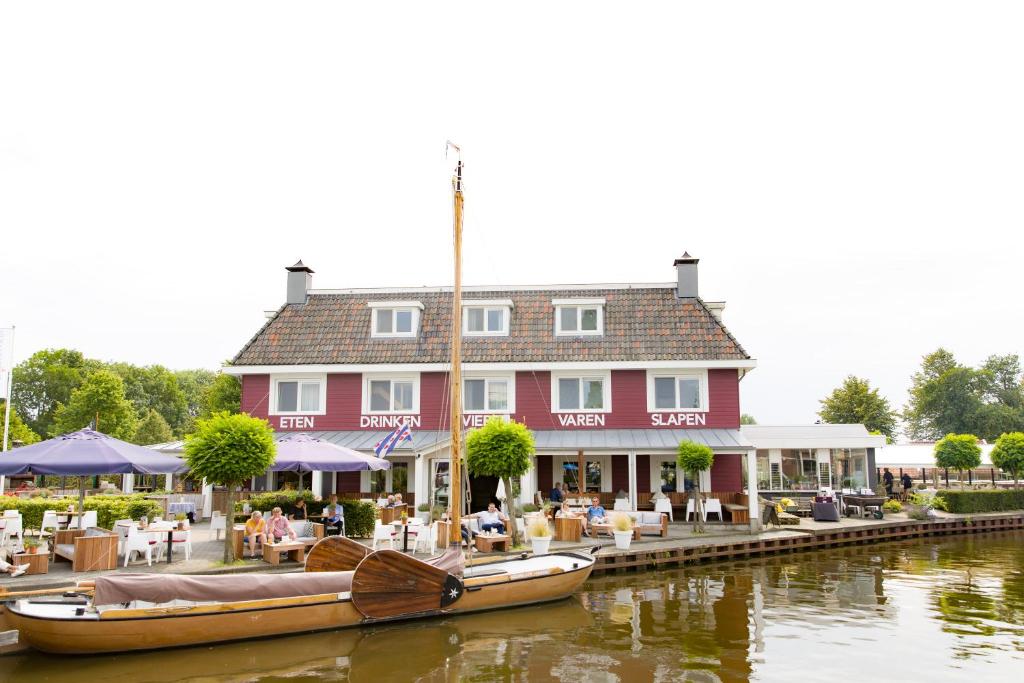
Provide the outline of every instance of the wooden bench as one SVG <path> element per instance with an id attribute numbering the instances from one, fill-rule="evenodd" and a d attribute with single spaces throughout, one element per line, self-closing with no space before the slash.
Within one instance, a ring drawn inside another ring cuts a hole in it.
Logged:
<path id="1" fill-rule="evenodd" d="M 726 503 L 721 507 L 730 514 L 731 522 L 735 524 L 746 523 L 750 522 L 748 506 L 732 503 Z"/>
<path id="2" fill-rule="evenodd" d="M 74 572 L 102 570 L 111 570 L 117 568 L 118 544 L 118 534 L 108 530 L 96 527 L 84 529 L 59 530 L 55 532 L 53 554 L 55 560 L 60 559 L 70 561 Z"/>

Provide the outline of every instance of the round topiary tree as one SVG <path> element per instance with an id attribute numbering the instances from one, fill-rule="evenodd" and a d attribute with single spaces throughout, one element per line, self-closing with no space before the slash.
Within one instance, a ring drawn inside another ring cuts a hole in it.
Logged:
<path id="1" fill-rule="evenodd" d="M 275 460 L 276 450 L 272 429 L 267 421 L 244 414 L 230 414 L 221 411 L 206 419 L 198 419 L 195 432 L 187 436 L 184 447 L 185 459 L 195 478 L 204 479 L 213 484 L 226 486 L 228 490 L 228 503 L 224 513 L 229 521 L 233 518 L 235 488 L 245 481 L 265 473 Z M 226 564 L 233 560 L 233 547 L 230 533 L 226 533 L 223 559 Z"/>
<path id="2" fill-rule="evenodd" d="M 711 469 L 714 459 L 714 453 L 710 447 L 690 441 L 681 441 L 678 446 L 677 465 L 686 472 L 690 474 L 694 482 L 694 532 L 703 533 L 703 498 L 700 491 L 700 472 Z"/>
<path id="3" fill-rule="evenodd" d="M 1003 433 L 998 439 L 990 455 L 993 465 L 1011 474 L 1014 480 L 1014 487 L 1018 487 L 1019 474 L 1024 470 L 1024 433 L 1020 432 Z"/>
<path id="4" fill-rule="evenodd" d="M 976 436 L 969 434 L 948 434 L 937 442 L 934 449 L 936 465 L 941 468 L 949 468 L 958 470 L 961 489 L 964 489 L 963 470 L 972 470 L 981 464 L 981 450 L 978 445 Z"/>
<path id="5" fill-rule="evenodd" d="M 467 468 L 471 474 L 498 477 L 503 481 L 509 505 L 508 514 L 513 545 L 519 545 L 520 541 L 516 520 L 517 513 L 511 480 L 517 480 L 529 470 L 535 449 L 535 443 L 532 432 L 523 424 L 510 419 L 507 421 L 499 417 L 492 417 L 481 427 L 470 431 L 466 440 L 466 456 Z"/>

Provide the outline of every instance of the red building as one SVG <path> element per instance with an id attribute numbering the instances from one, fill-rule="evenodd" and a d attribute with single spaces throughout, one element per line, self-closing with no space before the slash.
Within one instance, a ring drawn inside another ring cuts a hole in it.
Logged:
<path id="1" fill-rule="evenodd" d="M 525 501 L 563 481 L 611 500 L 621 490 L 643 507 L 654 490 L 681 497 L 688 483 L 675 465 L 675 448 L 682 439 L 706 443 L 716 451 L 714 468 L 703 474 L 701 489 L 736 494 L 743 489 L 744 457 L 754 458 L 753 447 L 740 435 L 740 381 L 756 364 L 720 320 L 725 304 L 706 302 L 698 295 L 697 260 L 686 255 L 675 261 L 675 283 L 465 287 L 463 294 L 464 421 L 467 427 L 478 426 L 491 415 L 511 416 L 531 427 L 537 442 L 536 466 L 522 483 Z M 389 473 L 345 473 L 313 480 L 319 492 L 366 498 L 395 490 L 418 502 L 447 500 L 449 367 L 452 291 L 446 288 L 316 290 L 311 287 L 313 271 L 300 262 L 288 269 L 287 299 L 224 370 L 242 378 L 242 411 L 268 419 L 277 431 L 301 430 L 368 453 L 399 422 L 409 422 L 415 438 L 390 456 L 395 465 Z M 478 482 L 481 492 L 494 483 Z"/>

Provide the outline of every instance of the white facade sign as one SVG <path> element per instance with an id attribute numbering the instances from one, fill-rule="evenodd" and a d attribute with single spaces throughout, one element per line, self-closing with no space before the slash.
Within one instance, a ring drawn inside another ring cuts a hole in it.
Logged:
<path id="1" fill-rule="evenodd" d="M 706 421 L 707 413 L 692 412 L 688 413 L 651 413 L 651 426 L 706 426 Z"/>
<path id="2" fill-rule="evenodd" d="M 312 416 L 281 416 L 279 428 L 283 430 L 293 429 L 296 430 L 307 429 L 311 430 L 315 428 L 315 418 Z"/>
<path id="3" fill-rule="evenodd" d="M 509 421 L 509 416 L 501 414 L 463 414 L 463 426 L 467 428 L 476 428 L 483 427 L 487 420 L 493 417 L 497 417 L 505 421 Z"/>
<path id="4" fill-rule="evenodd" d="M 601 414 L 558 414 L 559 423 L 564 427 L 568 426 L 587 427 L 605 427 L 605 415 Z"/>
<path id="5" fill-rule="evenodd" d="M 419 415 L 360 415 L 360 427 L 364 429 L 368 428 L 377 429 L 393 429 L 402 424 L 407 423 L 413 428 L 419 428 L 421 424 L 421 419 Z"/>

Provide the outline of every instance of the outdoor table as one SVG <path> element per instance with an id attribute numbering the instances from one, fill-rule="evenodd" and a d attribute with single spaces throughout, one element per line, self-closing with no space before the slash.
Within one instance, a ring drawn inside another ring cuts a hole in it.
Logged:
<path id="1" fill-rule="evenodd" d="M 580 517 L 574 517 L 556 516 L 554 521 L 555 531 L 554 535 L 555 540 L 564 541 L 572 541 L 577 542 L 581 540 L 583 524 L 584 520 Z"/>
<path id="2" fill-rule="evenodd" d="M 396 527 L 402 528 L 403 540 L 403 552 L 408 552 L 408 538 L 410 525 L 408 523 L 404 523 L 400 520 L 393 520 L 392 525 Z M 414 533 L 419 533 L 418 528 Z"/>
<path id="3" fill-rule="evenodd" d="M 25 573 L 29 575 L 38 574 L 44 574 L 48 573 L 49 559 L 49 552 L 37 552 L 35 553 L 14 553 L 13 558 L 13 565 L 30 565 Z"/>
<path id="4" fill-rule="evenodd" d="M 304 561 L 305 546 L 302 542 L 287 541 L 276 543 L 265 543 L 263 546 L 263 560 L 268 563 L 274 565 L 278 565 L 281 560 L 281 555 L 287 555 L 288 559 L 300 563 Z"/>
<path id="5" fill-rule="evenodd" d="M 885 496 L 864 495 L 854 494 L 847 494 L 843 496 L 844 502 L 848 505 L 853 505 L 859 507 L 863 513 L 867 506 L 878 507 L 880 511 L 886 500 Z"/>
<path id="6" fill-rule="evenodd" d="M 507 535 L 497 535 L 491 536 L 480 533 L 475 538 L 476 549 L 481 552 L 493 552 L 496 550 L 503 552 L 507 550 L 508 542 L 511 538 Z"/>

